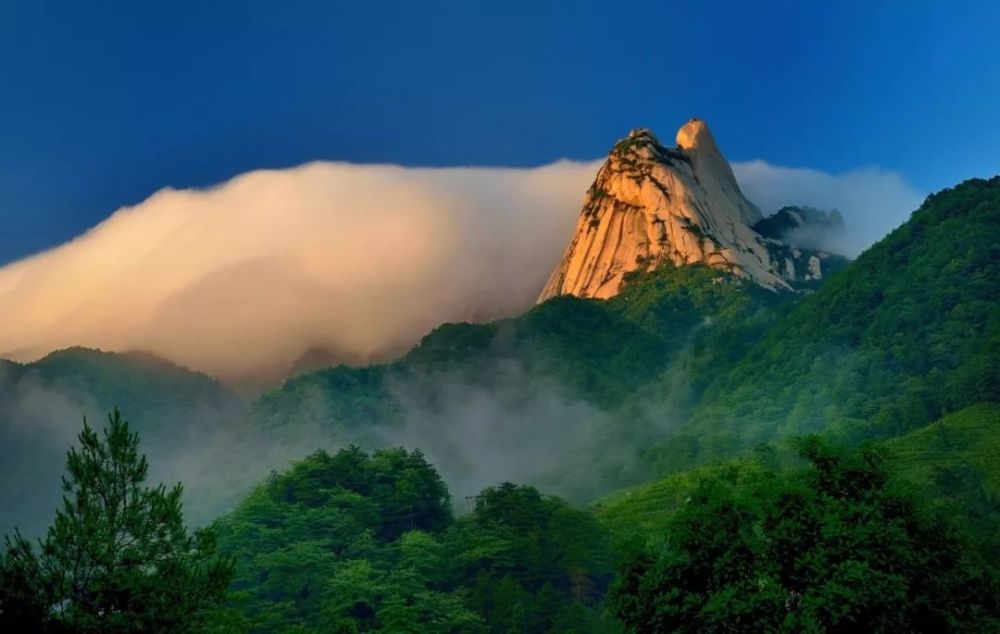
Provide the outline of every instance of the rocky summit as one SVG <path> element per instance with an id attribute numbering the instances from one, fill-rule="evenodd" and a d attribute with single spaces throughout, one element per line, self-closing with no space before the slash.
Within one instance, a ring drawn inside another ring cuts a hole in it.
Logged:
<path id="1" fill-rule="evenodd" d="M 617 294 L 626 273 L 669 265 L 677 266 L 699 264 L 717 268 L 775 290 L 789 289 L 823 277 L 830 256 L 822 251 L 806 249 L 760 233 L 753 228 L 763 220 L 760 212 L 742 193 L 731 168 L 717 146 L 705 121 L 694 118 L 681 127 L 676 136 L 676 147 L 666 148 L 649 129 L 636 129 L 614 146 L 586 195 L 576 231 L 562 259 L 540 294 L 539 301 L 563 294 L 606 299 Z"/>

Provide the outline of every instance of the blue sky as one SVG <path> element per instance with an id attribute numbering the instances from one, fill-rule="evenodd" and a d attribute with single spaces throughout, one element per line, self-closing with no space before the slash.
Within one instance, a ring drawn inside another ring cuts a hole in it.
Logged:
<path id="1" fill-rule="evenodd" d="M 427 165 L 538 165 L 558 158 L 595 159 L 631 127 L 649 126 L 669 140 L 677 126 L 692 115 L 707 119 L 730 160 L 765 159 L 771 163 L 837 172 L 873 164 L 897 171 L 922 192 L 1000 172 L 1000 3 L 988 2 L 592 2 L 55 2 L 14 0 L 0 4 L 0 264 L 60 243 L 94 225 L 122 205 L 135 204 L 162 187 L 208 186 L 250 169 L 289 166 L 318 159 Z"/>

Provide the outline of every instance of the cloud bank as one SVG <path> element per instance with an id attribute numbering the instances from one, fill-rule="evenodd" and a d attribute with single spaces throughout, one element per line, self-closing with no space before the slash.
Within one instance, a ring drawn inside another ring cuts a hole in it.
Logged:
<path id="1" fill-rule="evenodd" d="M 285 368 L 309 347 L 320 347 L 359 361 L 404 348 L 442 321 L 488 319 L 506 315 L 530 305 L 562 251 L 594 165 L 562 162 L 534 169 L 416 169 L 391 166 L 314 163 L 288 170 L 251 172 L 207 191 L 162 190 L 135 207 L 122 209 L 88 233 L 56 249 L 0 270 L 0 351 L 16 358 L 31 358 L 55 348 L 80 345 L 112 350 L 141 349 L 228 378 L 254 368 Z"/>
<path id="2" fill-rule="evenodd" d="M 143 350 L 229 380 L 262 374 L 280 375 L 308 349 L 321 348 L 342 359 L 361 362 L 400 353 L 440 322 L 484 320 L 514 314 L 530 306 L 571 236 L 583 195 L 601 163 L 561 161 L 537 168 L 406 168 L 397 166 L 313 163 L 290 169 L 249 172 L 209 190 L 162 190 L 134 207 L 122 208 L 89 232 L 64 245 L 0 269 L 0 356 L 29 361 L 55 349 L 76 345 L 112 350 Z M 746 194 L 768 214 L 786 203 L 839 209 L 845 217 L 852 255 L 904 220 L 923 198 L 895 172 L 871 169 L 835 175 L 754 161 L 732 165 Z"/>

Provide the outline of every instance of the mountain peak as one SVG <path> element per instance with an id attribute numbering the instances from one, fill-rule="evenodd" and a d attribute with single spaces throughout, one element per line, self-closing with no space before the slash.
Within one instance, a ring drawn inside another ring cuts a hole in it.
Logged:
<path id="1" fill-rule="evenodd" d="M 714 139 L 707 125 L 702 119 L 696 118 L 692 118 L 678 130 L 676 137 L 676 143 L 679 148 L 689 151 L 695 150 L 700 147 L 705 147 L 717 150 Z"/>
<path id="2" fill-rule="evenodd" d="M 617 294 L 626 273 L 638 270 L 652 270 L 663 265 L 677 266 L 699 264 L 717 268 L 775 290 L 790 289 L 793 282 L 816 279 L 823 267 L 818 257 L 757 233 L 751 226 L 762 220 L 759 211 L 743 195 L 728 163 L 719 150 L 705 121 L 692 118 L 677 132 L 677 148 L 664 148 L 649 129 L 636 128 L 614 146 L 586 195 L 575 235 L 540 296 L 539 301 L 565 293 L 584 297 L 607 298 Z"/>

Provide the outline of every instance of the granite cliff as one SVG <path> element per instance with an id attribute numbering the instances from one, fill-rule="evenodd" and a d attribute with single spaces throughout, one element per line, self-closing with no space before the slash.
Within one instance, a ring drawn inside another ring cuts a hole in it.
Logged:
<path id="1" fill-rule="evenodd" d="M 539 301 L 563 294 L 606 299 L 617 294 L 626 273 L 639 270 L 652 270 L 662 265 L 676 266 L 702 264 L 723 270 L 775 290 L 786 290 L 821 278 L 831 257 L 825 252 L 806 249 L 760 233 L 753 228 L 764 220 L 759 210 L 744 197 L 730 167 L 704 121 L 693 118 L 678 130 L 675 147 L 665 147 L 648 129 L 636 129 L 614 146 L 586 195 L 576 231 L 562 259 L 539 296 Z"/>

